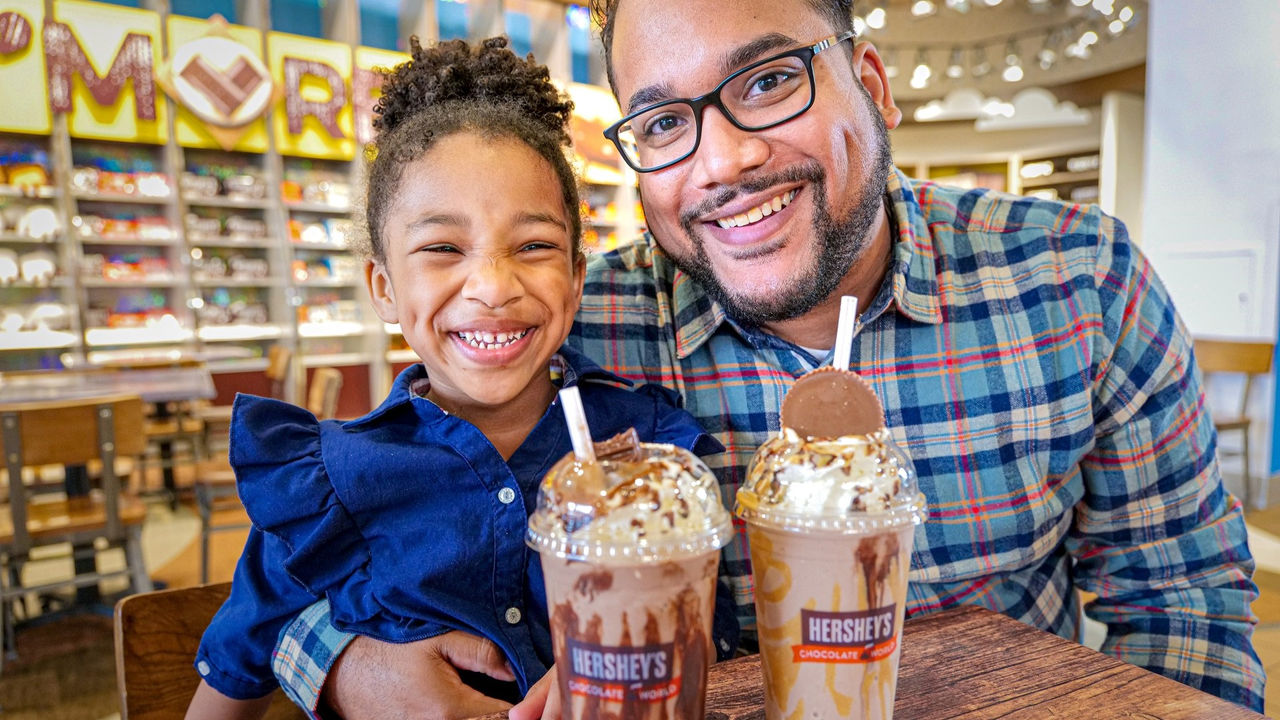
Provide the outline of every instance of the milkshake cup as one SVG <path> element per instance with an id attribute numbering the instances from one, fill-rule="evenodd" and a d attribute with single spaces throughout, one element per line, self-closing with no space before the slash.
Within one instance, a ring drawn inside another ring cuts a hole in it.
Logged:
<path id="1" fill-rule="evenodd" d="M 910 459 L 892 440 L 877 399 L 861 378 L 851 372 L 828 368 L 812 372 L 798 380 L 784 402 L 781 433 L 759 447 L 737 497 L 736 514 L 746 522 L 755 584 L 755 597 L 767 719 L 888 720 L 892 718 L 914 527 L 925 519 L 925 506 Z"/>
<path id="2" fill-rule="evenodd" d="M 529 521 L 527 543 L 541 553 L 563 717 L 578 720 L 613 717 L 652 720 L 702 720 L 707 669 L 714 658 L 711 629 L 720 548 L 731 538 L 732 520 L 721 502 L 716 478 L 695 455 L 674 446 L 623 442 L 623 450 L 596 448 L 596 462 L 583 462 L 569 454 L 550 471 L 539 487 L 537 508 Z"/>

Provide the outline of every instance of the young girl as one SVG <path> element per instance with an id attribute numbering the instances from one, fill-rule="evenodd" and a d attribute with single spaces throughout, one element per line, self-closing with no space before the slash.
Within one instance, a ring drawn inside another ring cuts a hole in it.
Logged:
<path id="1" fill-rule="evenodd" d="M 504 653 L 521 695 L 553 664 L 540 560 L 522 541 L 540 478 L 572 447 L 556 394 L 559 387 L 578 384 L 591 428 L 599 440 L 634 426 L 644 441 L 673 443 L 703 454 L 722 449 L 661 388 L 622 389 L 624 382 L 563 345 L 583 290 L 584 270 L 576 179 L 565 157 L 570 104 L 551 83 L 545 67 L 517 58 L 499 37 L 473 47 L 456 40 L 425 49 L 412 39 L 412 60 L 388 75 L 378 107 L 376 155 L 369 168 L 367 203 L 367 280 L 379 318 L 398 324 L 422 362 L 400 374 L 385 402 L 354 422 L 318 421 L 306 411 L 282 402 L 247 396 L 236 399 L 230 456 L 253 528 L 236 572 L 230 597 L 205 633 L 195 664 L 203 679 L 187 718 L 258 716 L 276 685 L 269 664 L 282 626 L 320 597 L 327 597 L 339 628 L 388 642 L 408 642 L 459 630 L 490 639 Z M 726 597 L 716 618 L 715 647 L 736 646 L 737 625 Z"/>

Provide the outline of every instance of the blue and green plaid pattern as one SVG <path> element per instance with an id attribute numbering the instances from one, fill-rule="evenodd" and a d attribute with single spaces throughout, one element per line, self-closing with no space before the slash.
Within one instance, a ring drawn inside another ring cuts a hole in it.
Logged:
<path id="1" fill-rule="evenodd" d="M 891 272 L 878 296 L 863 310 L 850 361 L 881 397 L 894 438 L 910 452 L 929 506 L 929 520 L 917 529 L 907 610 L 917 615 L 963 604 L 982 605 L 1065 637 L 1077 636 L 1081 611 L 1109 625 L 1105 652 L 1242 705 L 1261 710 L 1265 674 L 1249 640 L 1255 623 L 1249 604 L 1257 596 L 1240 504 L 1224 492 L 1215 457 L 1216 436 L 1208 418 L 1188 336 L 1157 276 L 1118 222 L 1093 208 L 933 185 L 893 174 L 887 189 L 897 233 Z M 720 475 L 724 500 L 730 508 L 755 448 L 777 428 L 781 400 L 796 377 L 823 358 L 727 319 L 718 306 L 647 238 L 590 260 L 585 296 L 570 341 L 607 369 L 635 381 L 660 383 L 681 392 L 687 408 L 728 450 L 707 460 Z M 747 636 L 754 628 L 753 586 L 746 541 L 739 525 L 738 538 L 725 549 L 724 562 Z M 324 618 L 285 631 L 298 639 L 326 629 Z M 1083 609 L 1076 588 L 1098 595 Z"/>

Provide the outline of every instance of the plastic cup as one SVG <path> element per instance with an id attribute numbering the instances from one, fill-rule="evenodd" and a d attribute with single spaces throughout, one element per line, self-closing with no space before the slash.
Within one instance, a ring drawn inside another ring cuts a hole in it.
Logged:
<path id="1" fill-rule="evenodd" d="M 754 577 L 758 632 L 765 690 L 765 717 L 769 719 L 833 719 L 888 720 L 892 718 L 914 527 L 925 518 L 924 498 L 916 489 L 915 475 L 908 456 L 893 443 L 886 429 L 869 435 L 802 441 L 792 432 L 764 444 L 753 459 L 748 482 L 738 492 L 737 515 L 746 521 Z"/>
<path id="2" fill-rule="evenodd" d="M 719 551 L 732 535 L 731 518 L 721 503 L 716 478 L 697 457 L 675 446 L 644 444 L 637 460 L 581 463 L 570 455 L 558 463 L 540 485 L 537 508 L 529 522 L 527 543 L 541 553 L 563 717 L 583 720 L 610 717 L 680 720 L 702 720 L 708 665 L 715 660 L 711 631 Z"/>

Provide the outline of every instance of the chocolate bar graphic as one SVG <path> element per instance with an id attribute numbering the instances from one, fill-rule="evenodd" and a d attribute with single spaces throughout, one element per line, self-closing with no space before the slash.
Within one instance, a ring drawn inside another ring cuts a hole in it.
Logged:
<path id="1" fill-rule="evenodd" d="M 228 118 L 252 93 L 264 81 L 257 70 L 243 57 L 238 58 L 234 64 L 225 72 L 214 68 L 201 56 L 194 56 L 181 72 L 181 77 L 199 90 Z"/>

